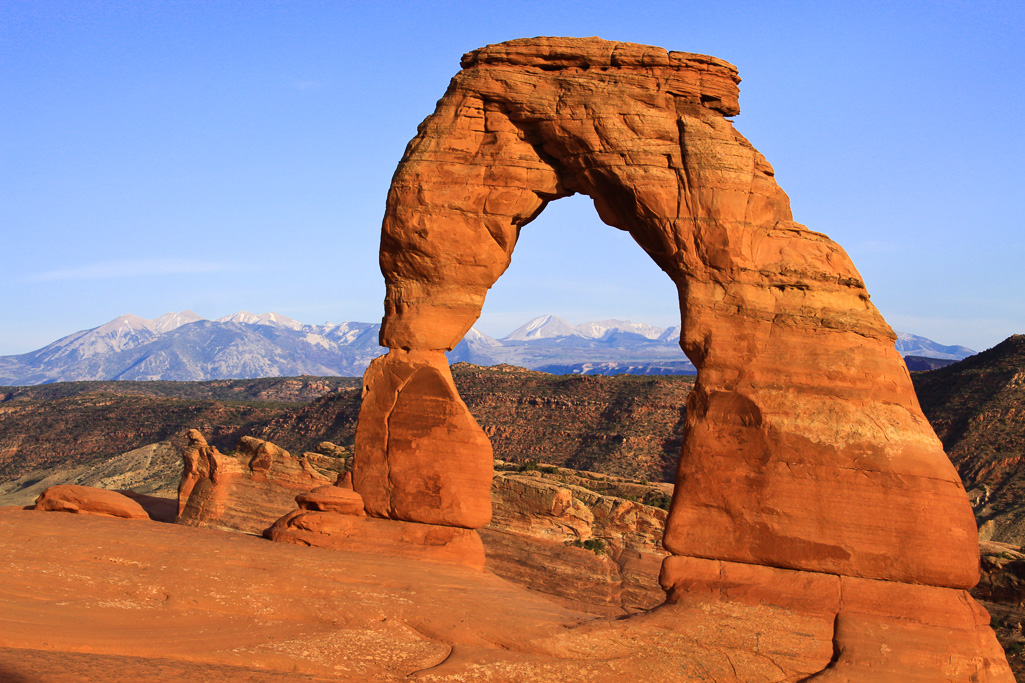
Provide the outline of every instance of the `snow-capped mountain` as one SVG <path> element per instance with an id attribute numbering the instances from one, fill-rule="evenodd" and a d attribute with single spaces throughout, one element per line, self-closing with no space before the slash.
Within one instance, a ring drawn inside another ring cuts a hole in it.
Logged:
<path id="1" fill-rule="evenodd" d="M 372 359 L 386 351 L 378 345 L 379 324 L 350 322 L 309 325 L 275 313 L 254 314 L 244 311 L 210 321 L 188 310 L 149 320 L 126 314 L 95 328 L 74 333 L 30 354 L 0 357 L 0 386 L 83 380 L 197 380 L 301 375 L 360 376 Z M 661 328 L 631 321 L 605 320 L 574 325 L 548 314 L 529 321 L 499 340 L 472 328 L 448 357 L 451 362 L 464 361 L 485 365 L 505 363 L 561 374 L 691 374 L 696 371 L 679 347 L 680 327 Z M 904 355 L 957 360 L 975 352 L 964 347 L 939 345 L 925 338 L 901 333 L 896 348 Z"/>
<path id="2" fill-rule="evenodd" d="M 898 331 L 898 339 L 895 347 L 902 356 L 914 356 L 945 359 L 957 361 L 965 358 L 977 352 L 964 346 L 945 346 L 926 338 Z"/>
<path id="3" fill-rule="evenodd" d="M 560 318 L 550 315 L 546 315 L 532 319 L 503 338 L 503 341 L 526 341 L 571 336 L 581 336 L 576 328 Z"/>
<path id="4" fill-rule="evenodd" d="M 180 312 L 170 312 L 150 321 L 143 321 L 152 323 L 152 329 L 159 334 L 165 333 L 184 325 L 203 320 L 203 318 L 191 311 L 188 310 Z"/>
<path id="5" fill-rule="evenodd" d="M 450 361 L 465 361 L 483 365 L 504 363 L 561 374 L 693 374 L 696 370 L 679 348 L 679 327 L 665 329 L 642 323 L 618 320 L 593 321 L 575 325 L 553 315 L 545 315 L 532 319 L 501 339 L 495 339 L 473 329 L 448 356 Z"/>
<path id="6" fill-rule="evenodd" d="M 124 315 L 96 328 L 75 333 L 34 352 L 15 356 L 0 357 L 0 384 L 14 385 L 83 380 L 195 380 L 303 375 L 334 376 L 359 376 L 372 359 L 383 351 L 378 345 L 379 324 L 357 323 L 307 325 L 276 313 L 254 314 L 243 311 L 214 321 L 204 319 L 189 310 L 149 320 L 132 315 Z"/>
<path id="7" fill-rule="evenodd" d="M 255 325 L 267 325 L 283 329 L 300 330 L 308 326 L 293 319 L 275 313 L 253 314 L 247 311 L 241 311 L 234 314 L 217 319 L 216 322 L 226 322 Z"/>
<path id="8" fill-rule="evenodd" d="M 533 319 L 503 338 L 502 341 L 529 341 L 574 336 L 590 339 L 599 339 L 616 332 L 625 332 L 639 335 L 648 339 L 658 340 L 667 330 L 644 323 L 636 323 L 614 319 L 588 322 L 577 325 L 572 325 L 562 319 L 552 315 L 545 315 Z"/>

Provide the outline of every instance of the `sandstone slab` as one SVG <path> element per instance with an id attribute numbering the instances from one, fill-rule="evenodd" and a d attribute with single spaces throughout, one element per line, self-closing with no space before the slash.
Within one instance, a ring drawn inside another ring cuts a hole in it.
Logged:
<path id="1" fill-rule="evenodd" d="M 129 519 L 149 519 L 149 515 L 141 505 L 129 497 L 117 492 L 90 487 L 74 485 L 60 485 L 50 487 L 41 493 L 37 499 L 33 509 L 41 511 L 55 511 Z"/>
<path id="2" fill-rule="evenodd" d="M 356 552 L 376 553 L 440 563 L 464 566 L 483 571 L 485 564 L 485 553 L 480 537 L 475 530 L 461 528 L 358 516 L 333 512 L 308 511 L 299 509 L 282 518 L 264 532 L 264 536 L 273 541 Z"/>
<path id="3" fill-rule="evenodd" d="M 676 602 L 629 618 L 603 619 L 558 605 L 485 572 L 412 559 L 273 543 L 246 534 L 80 515 L 44 515 L 8 508 L 0 510 L 0 573 L 0 672 L 33 680 L 221 680 L 446 681 L 489 680 L 542 681 L 755 681 L 796 682 L 825 669 L 833 656 L 832 621 L 817 619 L 812 603 L 785 605 L 753 593 L 736 597 L 697 591 Z M 978 681 L 1007 680 L 980 674 Z M 943 615 L 922 617 L 943 624 Z"/>
<path id="4" fill-rule="evenodd" d="M 1013 681 L 1002 650 L 989 626 L 989 614 L 963 590 L 865 579 L 687 557 L 671 556 L 664 561 L 660 580 L 671 604 L 716 601 L 781 607 L 808 620 L 807 628 L 820 635 L 820 648 L 828 647 L 827 665 L 807 680 L 822 681 L 989 681 Z"/>

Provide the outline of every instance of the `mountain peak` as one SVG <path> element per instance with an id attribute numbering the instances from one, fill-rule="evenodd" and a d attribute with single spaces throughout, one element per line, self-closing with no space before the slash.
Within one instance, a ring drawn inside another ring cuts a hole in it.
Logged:
<path id="1" fill-rule="evenodd" d="M 161 334 L 177 328 L 183 325 L 204 320 L 202 317 L 190 310 L 186 310 L 179 312 L 169 312 L 148 322 L 152 324 L 152 329 L 156 332 Z"/>
<path id="2" fill-rule="evenodd" d="M 578 334 L 578 330 L 564 320 L 552 315 L 544 315 L 532 319 L 502 339 L 505 341 L 525 341 L 546 338 L 570 336 Z"/>
<path id="3" fill-rule="evenodd" d="M 897 332 L 898 339 L 895 344 L 897 350 L 901 356 L 916 356 L 954 360 L 961 360 L 976 353 L 974 350 L 961 346 L 945 346 L 926 338 L 903 332 Z"/>
<path id="4" fill-rule="evenodd" d="M 247 311 L 240 311 L 231 315 L 218 318 L 215 322 L 230 322 L 242 324 L 248 324 L 267 325 L 284 329 L 299 330 L 303 328 L 303 324 L 295 320 L 273 312 L 265 313 L 257 315 Z"/>
<path id="5" fill-rule="evenodd" d="M 100 334 L 109 335 L 121 333 L 128 331 L 153 330 L 153 322 L 133 314 L 124 314 L 106 323 L 95 328 L 93 331 Z"/>

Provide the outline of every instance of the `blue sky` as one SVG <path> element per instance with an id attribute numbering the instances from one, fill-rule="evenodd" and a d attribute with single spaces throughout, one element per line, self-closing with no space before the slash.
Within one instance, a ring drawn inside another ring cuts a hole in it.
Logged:
<path id="1" fill-rule="evenodd" d="M 737 127 L 771 162 L 799 221 L 844 245 L 862 274 L 876 304 L 894 328 L 981 350 L 1025 329 L 1025 116 L 1025 4 L 1018 2 L 493 2 L 479 3 L 207 2 L 5 2 L 0 7 L 0 355 L 23 353 L 128 312 L 150 318 L 187 308 L 212 319 L 241 310 L 274 311 L 308 323 L 380 320 L 384 287 L 377 264 L 379 228 L 390 177 L 406 144 L 458 69 L 460 54 L 482 45 L 536 35 L 590 35 L 718 56 L 737 65 L 743 78 Z M 585 197 L 556 202 L 522 233 L 512 266 L 490 294 L 479 328 L 500 337 L 534 315 L 552 313 L 575 323 L 613 317 L 667 326 L 679 323 L 672 284 L 624 234 L 601 224 Z"/>

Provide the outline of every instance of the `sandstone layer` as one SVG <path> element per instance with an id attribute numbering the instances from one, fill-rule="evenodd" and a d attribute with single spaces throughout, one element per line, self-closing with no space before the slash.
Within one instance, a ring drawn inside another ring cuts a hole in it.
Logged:
<path id="1" fill-rule="evenodd" d="M 522 229 L 553 200 L 580 192 L 589 196 L 604 223 L 627 232 L 678 286 L 682 320 L 681 346 L 699 372 L 687 404 L 686 431 L 663 543 L 678 558 L 811 573 L 847 587 L 842 601 L 857 615 L 817 613 L 834 635 L 831 676 L 854 676 L 875 667 L 891 676 L 1009 677 L 1005 663 L 991 664 L 993 633 L 968 612 L 940 619 L 900 641 L 904 654 L 886 655 L 883 633 L 899 620 L 877 595 L 918 603 L 924 585 L 937 611 L 952 614 L 971 600 L 964 591 L 979 580 L 976 528 L 963 486 L 918 405 L 907 370 L 894 347 L 895 335 L 872 304 L 859 273 L 839 245 L 793 221 L 788 198 L 775 181 L 772 167 L 725 117 L 739 114 L 736 68 L 712 57 L 595 39 L 535 38 L 488 46 L 464 55 L 461 70 L 408 146 L 392 180 L 382 231 L 380 260 L 387 287 L 380 343 L 392 350 L 367 371 L 357 442 L 356 488 L 375 515 L 458 526 L 480 526 L 475 515 L 454 513 L 453 499 L 483 500 L 488 490 L 486 479 L 461 474 L 483 472 L 488 451 L 463 403 L 445 382 L 444 351 L 453 348 L 479 317 L 486 293 L 508 266 Z M 946 640 L 966 634 L 956 669 L 951 671 Z M 427 365 L 432 378 L 403 395 L 404 383 Z M 675 596 L 692 585 L 673 569 L 666 587 Z M 418 470 L 422 449 L 438 454 L 423 474 Z M 421 409 L 431 429 L 415 419 Z M 741 582 L 758 580 L 741 571 Z"/>
<path id="2" fill-rule="evenodd" d="M 657 581 L 660 565 L 666 554 L 661 545 L 666 510 L 621 497 L 643 498 L 643 493 L 660 494 L 658 486 L 644 486 L 604 476 L 584 477 L 587 473 L 548 466 L 548 470 L 497 471 L 492 488 L 494 515 L 490 524 L 480 530 L 487 558 L 486 569 L 521 586 L 546 594 L 575 608 L 606 615 L 630 613 L 652 608 L 664 602 L 665 596 Z M 618 495 L 604 495 L 593 489 L 615 490 Z"/>
<path id="3" fill-rule="evenodd" d="M 333 479 L 313 466 L 307 457 L 294 457 L 287 451 L 269 442 L 247 436 L 240 439 L 235 452 L 224 454 L 208 444 L 199 431 L 189 430 L 190 441 L 183 454 L 183 470 L 179 486 L 177 524 L 261 533 L 294 506 L 295 495 L 332 483 Z"/>
<path id="4" fill-rule="evenodd" d="M 485 563 L 485 553 L 479 534 L 474 530 L 449 526 L 367 517 L 363 498 L 350 488 L 332 484 L 295 497 L 298 508 L 283 516 L 263 532 L 264 537 L 277 542 L 358 552 L 374 552 L 447 564 L 463 565 L 478 570 L 483 570 Z"/>

